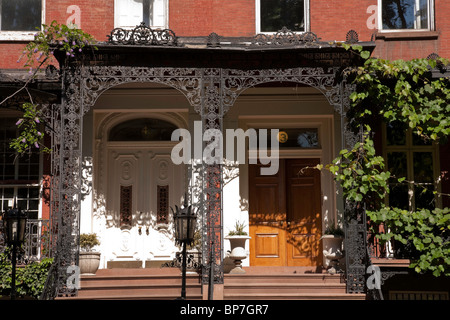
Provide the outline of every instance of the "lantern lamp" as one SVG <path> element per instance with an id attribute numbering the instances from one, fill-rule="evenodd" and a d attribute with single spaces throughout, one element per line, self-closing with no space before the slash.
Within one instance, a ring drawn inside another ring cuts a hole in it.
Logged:
<path id="1" fill-rule="evenodd" d="M 177 244 L 183 244 L 182 259 L 183 257 L 182 266 L 182 281 L 181 298 L 182 300 L 186 299 L 186 244 L 193 244 L 196 225 L 196 221 L 197 217 L 195 213 L 192 209 L 191 205 L 188 206 L 186 196 L 184 202 L 184 207 L 180 209 L 177 205 L 176 207 L 175 213 L 172 207 L 171 208 L 173 215 L 175 231 L 175 239 Z"/>
<path id="2" fill-rule="evenodd" d="M 5 241 L 7 245 L 12 247 L 12 256 L 11 260 L 12 262 L 11 285 L 11 300 L 15 300 L 16 295 L 15 280 L 16 276 L 17 248 L 23 243 L 25 239 L 25 235 L 27 220 L 27 214 L 23 213 L 20 208 L 16 208 L 15 204 L 14 202 L 14 207 L 9 209 L 4 213 L 2 218 L 3 224 L 4 229 Z"/>
<path id="3" fill-rule="evenodd" d="M 25 234 L 27 219 L 27 215 L 19 208 L 14 207 L 6 211 L 3 216 L 3 222 L 5 238 L 7 245 L 12 246 L 20 246 L 24 242 L 25 238 Z"/>
<path id="4" fill-rule="evenodd" d="M 185 199 L 184 207 L 180 209 L 177 205 L 176 207 L 175 213 L 171 207 L 171 209 L 173 214 L 175 230 L 175 238 L 177 243 L 182 244 L 186 243 L 191 244 L 194 240 L 194 236 L 196 228 L 196 221 L 197 217 L 195 213 L 192 209 L 192 205 L 187 206 L 187 202 Z"/>

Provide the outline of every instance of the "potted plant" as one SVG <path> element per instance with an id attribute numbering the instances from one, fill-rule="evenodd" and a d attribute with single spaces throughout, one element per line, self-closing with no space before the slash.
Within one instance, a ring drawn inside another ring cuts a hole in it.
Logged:
<path id="1" fill-rule="evenodd" d="M 230 240 L 231 252 L 228 257 L 234 260 L 235 267 L 229 271 L 231 273 L 246 273 L 242 268 L 242 260 L 247 258 L 247 254 L 245 250 L 245 245 L 246 241 L 250 238 L 245 230 L 245 224 L 237 221 L 235 224 L 235 229 L 229 232 L 225 239 Z"/>
<path id="2" fill-rule="evenodd" d="M 79 265 L 81 274 L 95 274 L 99 268 L 100 260 L 100 252 L 93 251 L 93 247 L 100 244 L 100 242 L 97 237 L 98 236 L 94 233 L 89 234 L 80 234 L 80 248 L 81 250 L 79 254 Z"/>
<path id="3" fill-rule="evenodd" d="M 326 264 L 328 268 L 328 273 L 335 273 L 340 271 L 339 265 L 339 261 L 344 255 L 343 247 L 342 246 L 344 238 L 344 232 L 339 225 L 335 225 L 334 220 L 326 229 L 323 236 L 321 238 L 323 242 L 323 253 L 326 260 Z"/>

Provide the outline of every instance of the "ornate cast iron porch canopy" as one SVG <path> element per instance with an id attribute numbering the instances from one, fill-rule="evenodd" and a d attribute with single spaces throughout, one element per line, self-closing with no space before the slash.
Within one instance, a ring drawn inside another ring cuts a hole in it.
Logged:
<path id="1" fill-rule="evenodd" d="M 177 37 L 171 30 L 155 31 L 142 25 L 133 31 L 113 30 L 108 42 L 96 44 L 97 50 L 84 50 L 80 56 L 73 59 L 55 51 L 61 68 L 62 94 L 54 137 L 57 152 L 53 154 L 54 197 L 57 204 L 52 217 L 58 226 L 58 254 L 44 296 L 76 294 L 76 290 L 66 287 L 67 266 L 78 262 L 78 242 L 82 181 L 82 153 L 83 117 L 94 105 L 99 96 L 105 91 L 117 85 L 134 82 L 154 82 L 172 87 L 183 93 L 193 108 L 201 117 L 204 131 L 212 128 L 222 130 L 224 116 L 233 105 L 240 93 L 251 87 L 270 82 L 290 82 L 314 87 L 324 94 L 343 122 L 352 89 L 340 75 L 343 68 L 363 63 L 358 56 L 334 42 L 323 42 L 315 34 L 309 33 L 298 35 L 284 29 L 274 36 L 260 35 L 248 38 L 225 38 L 214 34 L 198 38 Z M 198 204 L 202 228 L 202 271 L 203 283 L 223 283 L 223 270 L 222 217 L 223 186 L 221 165 L 208 165 L 202 163 L 192 165 L 188 170 L 199 174 L 200 184 L 193 183 L 189 195 L 196 194 L 202 195 Z M 356 139 L 350 132 L 344 132 L 342 136 L 343 144 L 351 143 Z M 375 48 L 372 42 L 358 43 L 371 52 Z M 347 42 L 356 42 L 355 33 L 348 33 Z M 356 283 L 364 283 L 364 275 L 356 275 Z"/>
<path id="2" fill-rule="evenodd" d="M 311 32 L 297 34 L 285 28 L 272 35 L 260 34 L 253 37 L 222 37 L 214 32 L 205 37 L 178 37 L 171 29 L 154 30 L 142 24 L 131 31 L 118 28 L 114 29 L 108 37 L 109 41 L 96 44 L 97 50 L 84 50 L 81 59 L 71 61 L 87 65 L 110 65 L 157 67 L 219 68 L 239 69 L 244 70 L 274 68 L 313 67 L 341 67 L 362 64 L 361 58 L 356 54 L 343 48 L 340 42 L 332 41 L 323 41 Z M 365 50 L 372 51 L 375 47 L 374 42 L 358 42 L 358 34 L 351 29 L 347 34 L 344 42 L 361 44 Z M 67 57 L 62 54 L 57 57 L 60 62 L 64 61 Z"/>

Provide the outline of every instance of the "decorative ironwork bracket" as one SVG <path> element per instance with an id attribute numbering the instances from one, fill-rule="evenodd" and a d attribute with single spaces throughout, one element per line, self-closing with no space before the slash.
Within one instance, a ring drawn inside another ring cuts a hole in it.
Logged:
<path id="1" fill-rule="evenodd" d="M 256 35 L 252 41 L 252 46 L 272 46 L 279 47 L 277 46 L 296 45 L 307 45 L 305 46 L 316 44 L 320 42 L 320 38 L 318 38 L 316 34 L 312 32 L 296 33 L 290 30 L 284 27 L 274 35 L 266 34 L 260 34 Z"/>
<path id="2" fill-rule="evenodd" d="M 127 30 L 122 28 L 116 28 L 112 30 L 110 35 L 108 35 L 108 43 L 116 45 L 141 45 L 178 46 L 178 38 L 173 31 L 169 29 L 165 29 L 161 30 L 159 29 L 155 30 L 147 26 L 143 21 L 140 25 L 131 30 Z"/>

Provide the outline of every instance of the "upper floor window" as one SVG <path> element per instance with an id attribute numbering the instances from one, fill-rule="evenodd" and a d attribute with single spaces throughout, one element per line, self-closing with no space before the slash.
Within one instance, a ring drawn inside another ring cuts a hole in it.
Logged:
<path id="1" fill-rule="evenodd" d="M 42 0 L 0 0 L 0 25 L 1 31 L 36 31 L 36 28 L 40 28 L 42 21 Z"/>
<path id="2" fill-rule="evenodd" d="M 43 16 L 44 12 L 43 7 L 44 0 L 0 0 L 0 40 L 34 40 L 34 35 L 44 22 Z"/>
<path id="3" fill-rule="evenodd" d="M 277 32 L 278 31 L 285 27 L 290 30 L 296 32 L 303 32 L 308 31 L 308 4 L 309 0 L 256 0 L 256 11 L 257 33 Z"/>
<path id="4" fill-rule="evenodd" d="M 167 18 L 168 6 L 168 0 L 115 0 L 115 26 L 122 28 L 134 28 L 144 22 L 148 27 L 164 29 L 168 24 Z"/>
<path id="5" fill-rule="evenodd" d="M 381 29 L 390 31 L 395 30 L 433 30 L 434 26 L 433 11 L 433 4 L 434 0 L 379 0 L 379 7 L 381 19 Z"/>

